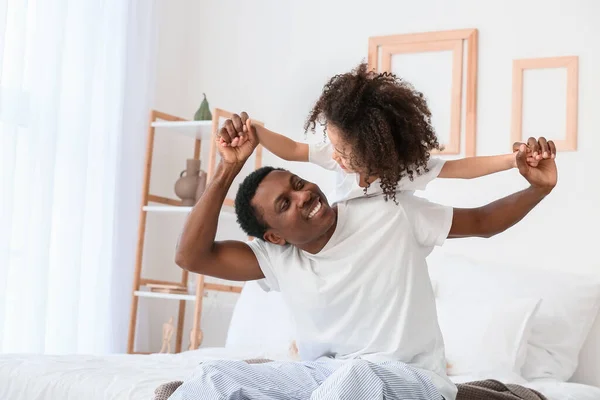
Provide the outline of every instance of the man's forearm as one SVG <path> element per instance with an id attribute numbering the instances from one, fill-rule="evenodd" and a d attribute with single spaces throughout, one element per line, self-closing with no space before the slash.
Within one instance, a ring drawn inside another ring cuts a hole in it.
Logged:
<path id="1" fill-rule="evenodd" d="M 176 263 L 180 266 L 187 269 L 192 265 L 197 265 L 198 261 L 209 256 L 212 251 L 217 230 L 219 215 L 224 201 L 230 187 L 243 165 L 237 165 L 227 164 L 220 162 L 213 177 L 198 202 L 194 207 L 189 215 L 180 238 L 176 256 Z"/>
<path id="2" fill-rule="evenodd" d="M 548 195 L 550 191 L 534 187 L 530 187 L 476 209 L 454 209 L 453 221 L 450 233 L 448 238 L 477 237 L 483 237 L 488 238 L 505 231 L 520 221 L 538 204 Z"/>
<path id="3" fill-rule="evenodd" d="M 520 221 L 538 204 L 549 194 L 549 191 L 533 187 L 530 187 L 519 192 L 493 202 L 481 208 L 482 228 L 486 237 L 490 237 L 498 234 L 508 229 Z"/>

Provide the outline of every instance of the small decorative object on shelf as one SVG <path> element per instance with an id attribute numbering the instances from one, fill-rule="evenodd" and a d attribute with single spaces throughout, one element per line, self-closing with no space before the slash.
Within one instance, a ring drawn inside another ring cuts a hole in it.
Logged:
<path id="1" fill-rule="evenodd" d="M 154 283 L 146 283 L 145 286 L 152 290 L 150 291 L 167 290 L 185 290 L 185 286 L 181 284 L 175 284 L 177 283 L 172 284 Z"/>
<path id="2" fill-rule="evenodd" d="M 198 198 L 199 198 L 198 193 L 202 194 L 206 186 L 207 176 L 206 172 L 200 169 L 200 160 L 196 159 L 187 159 L 187 168 L 180 173 L 180 177 L 176 182 L 174 188 L 175 193 L 182 201 L 182 206 L 194 206 Z"/>
<path id="3" fill-rule="evenodd" d="M 300 361 L 299 352 L 296 341 L 294 339 L 290 344 L 288 351 L 288 354 L 292 360 Z"/>
<path id="4" fill-rule="evenodd" d="M 183 288 L 151 288 L 151 292 L 160 293 L 182 294 L 188 294 L 188 293 L 187 289 Z"/>
<path id="5" fill-rule="evenodd" d="M 173 335 L 174 332 L 173 317 L 171 317 L 168 322 L 163 324 L 163 338 L 162 345 L 161 349 L 159 353 L 171 353 L 171 339 Z"/>
<path id="6" fill-rule="evenodd" d="M 210 120 L 212 119 L 212 115 L 210 111 L 209 103 L 208 102 L 205 94 L 203 92 L 203 99 L 200 106 L 199 107 L 194 116 L 194 120 L 198 121 L 205 120 Z"/>
<path id="7" fill-rule="evenodd" d="M 197 336 L 197 340 L 198 348 L 201 344 L 203 339 L 203 334 L 202 330 L 199 330 Z M 194 331 L 193 328 L 190 332 L 190 343 L 188 347 L 188 350 L 194 350 L 194 348 L 192 348 L 193 336 Z"/>

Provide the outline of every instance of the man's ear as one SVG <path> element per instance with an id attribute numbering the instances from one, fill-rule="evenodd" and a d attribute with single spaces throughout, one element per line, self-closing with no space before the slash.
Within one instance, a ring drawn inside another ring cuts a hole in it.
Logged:
<path id="1" fill-rule="evenodd" d="M 268 231 L 264 234 L 263 239 L 268 242 L 279 245 L 284 245 L 287 243 L 283 237 L 273 230 L 266 230 Z"/>

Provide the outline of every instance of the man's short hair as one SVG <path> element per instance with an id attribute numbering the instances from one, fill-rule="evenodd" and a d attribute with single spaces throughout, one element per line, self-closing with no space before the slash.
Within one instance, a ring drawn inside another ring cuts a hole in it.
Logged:
<path id="1" fill-rule="evenodd" d="M 237 192 L 235 200 L 235 210 L 237 217 L 237 221 L 241 228 L 247 235 L 262 239 L 268 227 L 260 214 L 251 203 L 256 193 L 257 188 L 266 176 L 271 172 L 275 170 L 285 171 L 284 169 L 265 166 L 254 171 L 246 177 L 240 185 Z"/>

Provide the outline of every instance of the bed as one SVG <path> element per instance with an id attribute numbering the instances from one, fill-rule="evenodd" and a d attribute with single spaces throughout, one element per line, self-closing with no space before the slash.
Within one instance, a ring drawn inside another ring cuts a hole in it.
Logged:
<path id="1" fill-rule="evenodd" d="M 551 400 L 600 400 L 600 283 L 597 278 L 563 273 L 525 269 L 507 266 L 483 265 L 460 255 L 438 253 L 429 258 L 430 272 L 438 304 L 440 323 L 446 344 L 448 371 L 451 379 L 457 383 L 483 379 L 497 379 L 506 383 L 515 383 L 538 390 Z M 203 348 L 178 354 L 88 356 L 84 355 L 61 356 L 39 355 L 0 355 L 0 400 L 99 399 L 152 399 L 155 388 L 164 383 L 175 380 L 185 380 L 202 360 L 265 358 L 281 360 L 294 359 L 293 342 L 293 324 L 278 293 L 263 293 L 256 282 L 249 282 L 245 286 L 235 308 L 225 346 L 221 348 Z"/>

